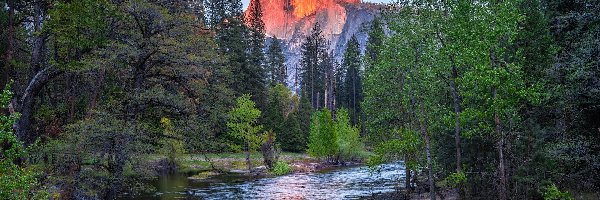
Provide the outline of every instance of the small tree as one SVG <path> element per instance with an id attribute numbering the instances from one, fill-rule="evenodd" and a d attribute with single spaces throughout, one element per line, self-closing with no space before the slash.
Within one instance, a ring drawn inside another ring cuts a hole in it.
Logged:
<path id="1" fill-rule="evenodd" d="M 171 166 L 177 166 L 177 157 L 185 153 L 185 144 L 182 139 L 182 135 L 176 130 L 175 130 L 172 122 L 169 118 L 163 117 L 160 121 L 161 126 L 163 129 L 164 138 L 160 142 L 162 146 L 161 153 L 167 157 L 167 160 Z"/>
<path id="2" fill-rule="evenodd" d="M 360 129 L 356 126 L 352 126 L 350 122 L 350 117 L 347 109 L 344 108 L 337 110 L 336 117 L 335 126 L 335 130 L 337 137 L 338 149 L 338 159 L 343 162 L 343 161 L 352 160 L 358 158 L 364 149 L 364 145 L 361 140 L 360 135 Z"/>
<path id="3" fill-rule="evenodd" d="M 310 133 L 309 139 L 308 150 L 309 155 L 319 158 L 327 158 L 331 161 L 333 161 L 333 157 L 337 154 L 338 148 L 337 135 L 336 135 L 334 123 L 332 119 L 331 113 L 326 109 L 315 113 L 311 116 Z"/>
<path id="4" fill-rule="evenodd" d="M 254 151 L 259 148 L 262 143 L 263 137 L 258 134 L 262 129 L 262 125 L 257 125 L 257 119 L 261 116 L 261 111 L 257 109 L 254 102 L 250 99 L 252 95 L 246 94 L 236 99 L 237 106 L 233 108 L 228 112 L 229 118 L 227 124 L 228 129 L 229 127 L 229 135 L 236 139 L 243 141 L 244 149 L 246 156 L 246 160 L 249 172 L 252 170 L 252 163 L 250 157 L 250 153 Z"/>

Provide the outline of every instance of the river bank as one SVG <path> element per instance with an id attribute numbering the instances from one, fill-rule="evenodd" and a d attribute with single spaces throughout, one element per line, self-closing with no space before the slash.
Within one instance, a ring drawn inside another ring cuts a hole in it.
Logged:
<path id="1" fill-rule="evenodd" d="M 164 161 L 164 157 L 157 155 L 149 156 L 151 168 L 158 174 L 172 173 L 191 174 L 190 179 L 201 179 L 216 175 L 223 173 L 234 173 L 247 174 L 248 170 L 244 153 L 211 153 L 209 154 L 188 154 L 177 157 L 176 166 L 168 166 Z M 307 173 L 322 170 L 332 169 L 343 166 L 357 166 L 363 164 L 360 162 L 347 162 L 343 164 L 333 164 L 311 157 L 304 153 L 281 152 L 278 160 L 290 168 L 288 172 L 283 174 L 294 173 Z M 254 167 L 252 173 L 259 176 L 272 175 L 263 163 L 263 156 L 259 153 L 252 153 L 250 157 Z"/>

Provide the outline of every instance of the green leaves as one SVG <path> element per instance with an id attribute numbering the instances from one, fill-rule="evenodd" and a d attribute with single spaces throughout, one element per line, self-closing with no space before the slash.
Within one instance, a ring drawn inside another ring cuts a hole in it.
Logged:
<path id="1" fill-rule="evenodd" d="M 568 192 L 564 192 L 560 191 L 554 183 L 550 184 L 543 188 L 543 194 L 544 200 L 572 200 L 574 199 L 572 195 Z"/>
<path id="2" fill-rule="evenodd" d="M 325 109 L 319 112 L 315 112 L 311 118 L 310 134 L 308 148 L 308 153 L 312 156 L 319 158 L 328 158 L 330 161 L 341 162 L 360 159 L 364 150 L 364 145 L 361 140 L 358 127 L 351 125 L 349 115 L 347 110 L 342 108 L 336 112 L 336 120 L 334 121 L 329 110 Z"/>
<path id="3" fill-rule="evenodd" d="M 233 108 L 228 112 L 229 116 L 227 123 L 227 127 L 229 128 L 229 135 L 234 138 L 242 141 L 250 145 L 248 151 L 255 151 L 262 143 L 262 137 L 258 134 L 262 129 L 262 125 L 257 125 L 257 119 L 261 116 L 261 111 L 256 108 L 254 102 L 250 98 L 252 97 L 248 93 L 236 99 L 236 107 Z"/>
<path id="4" fill-rule="evenodd" d="M 364 150 L 364 145 L 360 137 L 360 131 L 357 126 L 353 126 L 350 121 L 350 117 L 349 113 L 347 109 L 342 108 L 337 110 L 336 114 L 335 127 L 335 131 L 337 136 L 338 150 L 339 159 L 343 161 L 354 160 L 361 159 L 362 154 Z"/>
<path id="5" fill-rule="evenodd" d="M 18 140 L 12 130 L 12 126 L 18 118 L 18 114 L 11 114 L 7 116 L 3 115 L 0 116 L 0 144 L 2 144 L 0 148 L 0 199 L 16 199 L 20 200 L 31 199 L 42 199 L 47 198 L 43 192 L 37 192 L 39 185 L 37 178 L 38 172 L 29 167 L 24 161 L 28 153 L 28 149 L 25 149 L 22 142 Z M 10 84 L 0 94 L 0 108 L 7 108 L 9 103 L 12 98 L 12 92 L 10 92 Z"/>
<path id="6" fill-rule="evenodd" d="M 321 111 L 313 113 L 311 117 L 310 130 L 308 149 L 309 155 L 319 158 L 328 157 L 333 157 L 337 153 L 338 149 L 337 137 L 333 120 L 330 112 L 326 109 Z"/>
<path id="7" fill-rule="evenodd" d="M 45 27 L 47 31 L 54 35 L 57 47 L 57 54 L 61 59 L 53 61 L 59 63 L 61 68 L 74 70 L 85 66 L 79 60 L 85 53 L 90 51 L 105 44 L 109 39 L 108 35 L 110 22 L 113 18 L 118 17 L 115 5 L 106 0 L 83 0 L 79 1 L 65 2 L 58 1 L 53 9 L 50 10 L 50 19 Z"/>
<path id="8" fill-rule="evenodd" d="M 292 172 L 293 170 L 288 164 L 282 161 L 277 161 L 279 162 L 276 162 L 272 170 L 272 173 L 278 176 L 280 176 L 288 174 Z"/>

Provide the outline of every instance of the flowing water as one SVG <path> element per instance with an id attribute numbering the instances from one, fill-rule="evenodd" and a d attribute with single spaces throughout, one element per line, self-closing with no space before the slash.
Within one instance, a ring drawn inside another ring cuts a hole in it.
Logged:
<path id="1" fill-rule="evenodd" d="M 373 196 L 377 194 L 394 192 L 403 185 L 404 167 L 402 162 L 381 165 L 377 171 L 372 171 L 367 167 L 346 167 L 310 173 L 297 173 L 283 176 L 273 177 L 251 178 L 238 174 L 224 174 L 201 180 L 189 180 L 185 175 L 174 175 L 161 177 L 157 183 L 158 193 L 134 198 L 135 199 L 188 199 L 196 197 L 200 199 L 326 199 L 330 200 L 339 199 L 356 199 Z"/>

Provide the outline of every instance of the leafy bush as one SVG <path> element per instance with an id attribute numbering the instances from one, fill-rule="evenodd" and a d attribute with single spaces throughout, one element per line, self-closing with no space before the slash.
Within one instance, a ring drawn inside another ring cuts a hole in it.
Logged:
<path id="1" fill-rule="evenodd" d="M 319 158 L 327 158 L 332 159 L 337 153 L 338 147 L 338 143 L 337 136 L 335 130 L 335 126 L 331 114 L 328 110 L 321 110 L 323 111 L 316 112 L 311 116 L 310 133 L 309 139 L 308 150 L 309 155 Z"/>
<path id="2" fill-rule="evenodd" d="M 291 173 L 292 171 L 291 167 L 286 163 L 282 161 L 277 161 L 279 162 L 276 162 L 272 170 L 272 173 L 275 175 L 279 176 Z"/>
<path id="3" fill-rule="evenodd" d="M 309 146 L 308 153 L 312 156 L 319 158 L 327 158 L 331 160 L 329 161 L 342 162 L 367 157 L 364 153 L 364 145 L 359 134 L 360 133 L 359 128 L 350 124 L 350 118 L 347 110 L 342 108 L 338 110 L 336 114 L 337 119 L 333 121 L 331 114 L 328 110 L 323 110 L 315 113 L 312 117 L 310 131 Z"/>
<path id="4" fill-rule="evenodd" d="M 37 179 L 38 173 L 34 170 L 23 163 L 23 159 L 28 155 L 29 149 L 25 148 L 22 142 L 18 140 L 12 130 L 12 126 L 18 118 L 18 114 L 11 114 L 7 116 L 0 116 L 0 144 L 2 144 L 0 148 L 0 199 L 45 199 L 47 195 L 45 192 L 39 192 L 37 191 L 39 184 Z M 0 108 L 7 108 L 12 95 L 8 86 L 0 95 Z"/>
<path id="5" fill-rule="evenodd" d="M 185 144 L 182 140 L 182 135 L 176 130 L 174 128 L 173 124 L 169 118 L 163 117 L 160 121 L 161 126 L 163 129 L 163 134 L 168 137 L 162 138 L 160 142 L 163 148 L 160 150 L 161 154 L 166 156 L 169 163 L 174 165 L 178 164 L 176 159 L 185 153 Z"/>
<path id="6" fill-rule="evenodd" d="M 465 173 L 461 171 L 462 172 L 457 172 L 450 174 L 446 179 L 446 183 L 447 181 L 448 185 L 455 188 L 467 182 L 467 178 Z"/>
<path id="7" fill-rule="evenodd" d="M 563 192 L 559 190 L 555 184 L 550 184 L 543 188 L 543 196 L 545 200 L 572 200 L 574 199 L 572 195 L 568 192 Z"/>
<path id="8" fill-rule="evenodd" d="M 335 131 L 337 136 L 338 150 L 338 157 L 341 161 L 345 161 L 358 159 L 362 158 L 364 149 L 364 145 L 361 140 L 360 136 L 360 132 L 359 128 L 350 124 L 350 118 L 347 110 L 343 108 L 338 110 L 335 123 Z"/>

